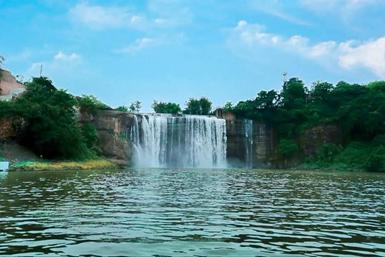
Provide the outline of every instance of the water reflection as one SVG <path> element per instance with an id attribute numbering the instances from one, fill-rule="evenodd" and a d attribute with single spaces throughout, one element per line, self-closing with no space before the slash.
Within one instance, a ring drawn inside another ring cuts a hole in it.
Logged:
<path id="1" fill-rule="evenodd" d="M 11 173 L 0 177 L 0 255 L 57 256 L 67 255 L 72 256 L 86 255 L 101 256 L 280 256 L 385 256 L 385 176 L 378 174 L 326 173 L 237 170 L 196 170 L 136 169 L 119 172 L 52 172 Z"/>

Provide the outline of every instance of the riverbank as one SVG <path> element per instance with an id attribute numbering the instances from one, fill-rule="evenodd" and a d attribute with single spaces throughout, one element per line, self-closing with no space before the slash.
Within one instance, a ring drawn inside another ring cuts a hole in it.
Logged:
<path id="1" fill-rule="evenodd" d="M 113 169 L 117 169 L 121 166 L 109 160 L 101 159 L 99 160 L 75 161 L 25 161 L 13 163 L 10 167 L 10 171 L 51 171 L 72 170 L 90 170 Z"/>

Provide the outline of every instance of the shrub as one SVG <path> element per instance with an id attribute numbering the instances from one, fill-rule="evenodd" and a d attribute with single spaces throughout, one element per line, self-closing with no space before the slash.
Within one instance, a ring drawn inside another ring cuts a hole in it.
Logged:
<path id="1" fill-rule="evenodd" d="M 24 125 L 19 133 L 19 141 L 39 155 L 41 155 L 45 158 L 76 159 L 81 159 L 88 158 L 92 153 L 84 141 L 81 129 L 78 124 L 75 115 L 75 107 L 77 103 L 76 99 L 65 91 L 56 89 L 53 85 L 51 81 L 44 77 L 34 78 L 31 82 L 27 83 L 27 91 L 14 102 L 15 106 L 14 115 L 23 119 Z"/>
<path id="2" fill-rule="evenodd" d="M 179 104 L 174 103 L 170 103 L 160 102 L 154 101 L 152 107 L 156 113 L 162 113 L 177 114 L 181 113 L 181 109 Z"/>
<path id="3" fill-rule="evenodd" d="M 78 97 L 77 100 L 77 105 L 80 109 L 81 112 L 87 112 L 85 113 L 95 114 L 98 110 L 102 110 L 111 109 L 111 108 L 97 99 L 96 97 L 92 96 L 83 95 L 82 97 Z"/>
<path id="4" fill-rule="evenodd" d="M 364 167 L 366 171 L 377 172 L 384 172 L 385 170 L 385 151 L 384 147 L 381 146 L 372 151 L 369 156 L 364 166 Z"/>
<path id="5" fill-rule="evenodd" d="M 343 150 L 342 146 L 333 144 L 323 144 L 319 149 L 317 153 L 316 159 L 319 161 L 329 163 L 333 162 L 337 155 Z"/>
<path id="6" fill-rule="evenodd" d="M 298 154 L 299 148 L 297 144 L 294 140 L 288 139 L 281 139 L 278 146 L 278 154 L 285 159 L 289 159 L 293 157 L 295 157 L 294 156 L 297 152 Z"/>

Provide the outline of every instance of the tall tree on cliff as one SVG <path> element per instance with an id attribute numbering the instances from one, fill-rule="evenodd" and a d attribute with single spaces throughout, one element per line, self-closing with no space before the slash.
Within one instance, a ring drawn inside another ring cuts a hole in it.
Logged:
<path id="1" fill-rule="evenodd" d="M 202 115 L 206 115 L 210 114 L 212 108 L 212 104 L 210 100 L 207 98 L 203 97 L 199 99 L 190 98 L 188 102 L 187 101 L 187 106 L 185 110 L 184 111 L 185 114 Z"/>
<path id="2" fill-rule="evenodd" d="M 15 104 L 16 114 L 23 119 L 25 124 L 21 130 L 19 138 L 21 143 L 25 145 L 44 158 L 68 159 L 85 158 L 90 152 L 83 137 L 81 128 L 76 121 L 75 110 L 77 103 L 76 99 L 65 91 L 56 89 L 50 80 L 44 77 L 33 78 L 32 82 L 26 83 L 27 90 L 22 96 L 16 99 Z"/>
<path id="3" fill-rule="evenodd" d="M 179 104 L 168 102 L 170 103 L 160 102 L 154 101 L 152 107 L 156 113 L 163 113 L 176 114 L 181 113 L 181 109 Z"/>

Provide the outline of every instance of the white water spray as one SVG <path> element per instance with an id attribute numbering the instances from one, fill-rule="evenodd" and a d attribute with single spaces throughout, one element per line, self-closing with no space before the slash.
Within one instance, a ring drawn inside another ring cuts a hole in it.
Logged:
<path id="1" fill-rule="evenodd" d="M 134 146 L 136 165 L 142 167 L 198 167 L 203 168 L 226 167 L 226 146 L 227 142 L 226 131 L 226 121 L 215 117 L 205 116 L 188 115 L 182 116 L 160 115 L 156 114 L 150 115 L 144 115 L 138 114 L 134 116 L 134 123 L 131 128 L 130 135 Z"/>

